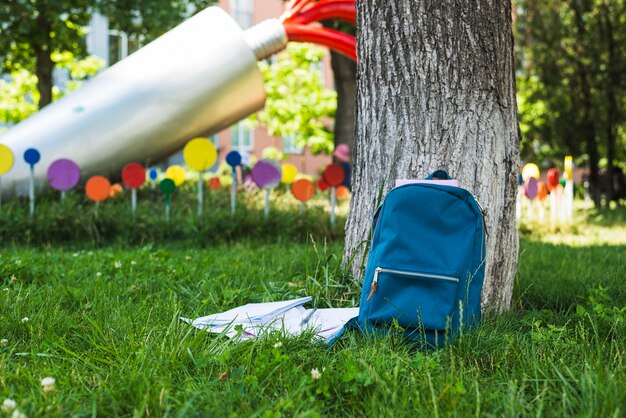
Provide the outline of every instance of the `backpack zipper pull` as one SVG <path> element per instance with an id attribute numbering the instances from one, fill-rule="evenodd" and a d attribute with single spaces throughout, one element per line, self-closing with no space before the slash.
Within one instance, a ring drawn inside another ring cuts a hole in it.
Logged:
<path id="1" fill-rule="evenodd" d="M 371 287 L 371 290 L 366 300 L 367 301 L 369 301 L 377 289 L 378 277 L 379 273 L 383 271 L 381 267 L 377 267 L 375 270 L 374 276 Z"/>

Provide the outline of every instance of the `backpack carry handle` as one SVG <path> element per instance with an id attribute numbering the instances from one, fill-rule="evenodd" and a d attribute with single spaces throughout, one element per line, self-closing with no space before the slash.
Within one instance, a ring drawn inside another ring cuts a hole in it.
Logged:
<path id="1" fill-rule="evenodd" d="M 426 179 L 427 180 L 452 180 L 452 179 L 445 170 L 437 170 L 429 175 Z"/>

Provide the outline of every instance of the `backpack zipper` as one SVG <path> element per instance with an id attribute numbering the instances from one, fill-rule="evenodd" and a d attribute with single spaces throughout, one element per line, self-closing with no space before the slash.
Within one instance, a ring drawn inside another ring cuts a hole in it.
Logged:
<path id="1" fill-rule="evenodd" d="M 459 278 L 451 276 L 442 275 L 425 273 L 420 273 L 391 269 L 384 269 L 378 266 L 375 270 L 370 292 L 366 300 L 369 301 L 373 295 L 377 290 L 378 284 L 378 278 L 380 273 L 388 273 L 405 276 L 415 277 L 419 277 L 431 279 L 444 280 L 459 283 Z"/>
<path id="2" fill-rule="evenodd" d="M 482 215 L 483 227 L 484 227 L 485 235 L 489 235 L 487 228 L 486 218 L 487 214 L 487 212 L 480 203 L 474 194 L 471 194 L 479 208 Z"/>

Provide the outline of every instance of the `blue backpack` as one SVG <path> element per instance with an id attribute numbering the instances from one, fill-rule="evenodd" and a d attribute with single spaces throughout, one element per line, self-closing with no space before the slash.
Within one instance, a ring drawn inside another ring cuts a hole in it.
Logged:
<path id="1" fill-rule="evenodd" d="M 479 323 L 481 315 L 481 294 L 484 277 L 486 251 L 484 213 L 472 194 L 463 188 L 436 184 L 415 183 L 397 187 L 390 191 L 374 215 L 372 230 L 371 246 L 366 268 L 360 304 L 359 315 L 355 325 L 366 333 L 385 333 L 390 329 L 400 327 L 409 338 L 439 347 L 450 337 Z M 440 170 L 429 177 L 449 179 L 448 174 Z"/>

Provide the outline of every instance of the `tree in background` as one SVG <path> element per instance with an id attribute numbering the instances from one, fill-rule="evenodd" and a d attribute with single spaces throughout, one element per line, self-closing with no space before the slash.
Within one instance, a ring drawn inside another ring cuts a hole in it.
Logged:
<path id="1" fill-rule="evenodd" d="M 51 102 L 53 98 L 53 71 L 54 67 L 53 52 L 69 51 L 77 57 L 85 56 L 84 28 L 89 22 L 91 14 L 89 10 L 93 2 L 89 0 L 16 0 L 0 4 L 0 62 L 4 71 L 12 72 L 26 70 L 34 73 L 37 79 L 37 88 L 39 97 L 38 104 L 40 109 Z"/>
<path id="2" fill-rule="evenodd" d="M 215 4 L 218 0 L 91 0 L 96 4 L 98 11 L 109 18 L 110 27 L 124 32 L 130 36 L 140 37 L 144 43 L 151 41 L 179 24 L 187 18 L 204 9 Z"/>
<path id="3" fill-rule="evenodd" d="M 333 133 L 332 124 L 337 104 L 335 91 L 325 88 L 321 71 L 317 67 L 321 64 L 324 54 L 324 50 L 316 46 L 305 44 L 288 44 L 285 52 L 277 56 L 276 63 L 259 62 L 259 66 L 264 76 L 267 96 L 265 107 L 256 117 L 260 122 L 266 126 L 270 135 L 283 136 L 294 136 L 297 145 L 310 148 L 314 154 L 322 152 L 331 153 L 333 149 Z"/>
<path id="4" fill-rule="evenodd" d="M 33 73 L 37 77 L 38 107 L 42 108 L 53 100 L 53 70 L 56 63 L 54 59 L 56 53 L 71 52 L 76 58 L 82 58 L 86 55 L 85 38 L 85 29 L 95 11 L 100 11 L 109 17 L 112 27 L 126 32 L 130 35 L 141 35 L 145 41 L 149 41 L 170 29 L 195 12 L 214 3 L 213 0 L 34 0 L 15 0 L 0 3 L 0 68 L 4 71 L 11 72 L 26 70 Z"/>
<path id="5" fill-rule="evenodd" d="M 11 72 L 9 81 L 0 79 L 0 123 L 9 125 L 18 123 L 25 119 L 38 110 L 37 103 L 39 103 L 39 92 L 37 88 L 37 76 L 22 68 Z M 103 60 L 94 56 L 90 56 L 82 60 L 76 60 L 72 54 L 67 51 L 63 53 L 56 53 L 52 55 L 53 62 L 57 63 L 57 67 L 67 69 L 69 73 L 69 79 L 65 86 L 52 86 L 52 96 L 54 100 L 77 89 L 83 84 L 84 80 L 96 74 L 105 64 Z"/>
<path id="6" fill-rule="evenodd" d="M 578 0 L 537 2 L 529 0 L 517 0 L 516 23 L 519 65 L 518 78 L 520 121 L 523 136 L 523 152 L 525 156 L 554 157 L 562 158 L 564 154 L 586 155 L 585 161 L 589 166 L 590 189 L 596 206 L 600 206 L 600 188 L 606 186 L 608 205 L 614 192 L 613 172 L 617 161 L 626 159 L 626 27 L 626 3 L 621 0 Z M 606 155 L 607 181 L 601 186 L 600 167 L 602 155 Z"/>
<path id="7" fill-rule="evenodd" d="M 518 240 L 515 222 L 515 208 L 518 185 L 519 149 L 510 2 L 427 0 L 399 2 L 390 1 L 360 0 L 357 4 L 357 53 L 357 113 L 353 191 L 346 231 L 344 262 L 352 261 L 352 272 L 359 278 L 364 260 L 363 246 L 370 233 L 371 217 L 380 198 L 401 178 L 423 178 L 437 169 L 445 169 L 477 197 L 487 211 L 486 222 L 488 231 L 486 269 L 483 303 L 503 311 L 510 306 L 518 252 Z"/>
<path id="8" fill-rule="evenodd" d="M 347 57 L 330 49 L 331 63 L 333 72 L 334 86 L 337 93 L 337 107 L 335 116 L 334 133 L 334 145 L 343 144 L 347 144 L 352 152 L 354 149 L 354 143 L 356 99 L 356 63 Z M 342 21 L 328 21 L 323 25 L 334 29 L 355 35 L 355 28 L 351 25 Z"/>

